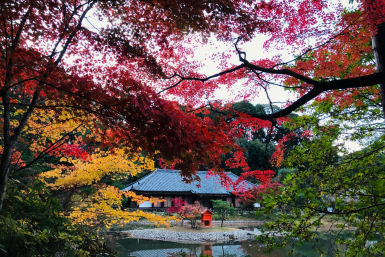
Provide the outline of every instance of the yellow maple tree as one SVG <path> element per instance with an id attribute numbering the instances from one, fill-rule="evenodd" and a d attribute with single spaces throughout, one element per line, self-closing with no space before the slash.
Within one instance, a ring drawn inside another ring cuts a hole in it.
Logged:
<path id="1" fill-rule="evenodd" d="M 71 157 L 63 157 L 59 160 L 62 162 L 66 162 L 67 166 L 60 165 L 50 171 L 44 173 L 40 176 L 46 178 L 55 178 L 55 181 L 51 183 L 47 183 L 48 186 L 55 189 L 60 189 L 64 187 L 78 187 L 87 185 L 91 185 L 98 181 L 106 175 L 115 174 L 124 174 L 127 176 L 134 176 L 138 174 L 143 170 L 154 170 L 154 165 L 153 161 L 138 154 L 129 157 L 126 153 L 129 149 L 123 148 L 112 151 L 104 151 L 97 149 L 85 160 L 78 159 Z"/>
<path id="2" fill-rule="evenodd" d="M 85 225 L 110 227 L 115 224 L 122 224 L 133 221 L 137 221 L 141 218 L 145 218 L 151 222 L 158 224 L 168 225 L 171 218 L 159 216 L 151 213 L 147 213 L 139 210 L 131 212 L 126 211 L 122 209 L 122 201 L 124 196 L 139 203 L 146 201 L 154 203 L 164 201 L 161 199 L 141 196 L 129 191 L 121 191 L 117 188 L 100 182 L 102 178 L 119 174 L 123 174 L 127 176 L 134 176 L 145 170 L 154 170 L 154 163 L 150 158 L 145 158 L 139 154 L 129 157 L 126 153 L 127 149 L 122 148 L 114 151 L 115 152 L 97 150 L 97 153 L 92 154 L 87 160 L 80 160 L 75 158 L 63 157 L 61 161 L 65 161 L 72 166 L 58 166 L 54 169 L 50 171 L 42 173 L 40 177 L 49 187 L 55 190 L 60 190 L 73 188 L 78 189 L 89 185 L 92 189 L 92 194 L 86 195 L 78 193 L 71 196 L 71 210 L 67 213 L 74 223 Z"/>
<path id="3" fill-rule="evenodd" d="M 48 153 L 59 158 L 58 164 L 49 164 L 50 170 L 39 173 L 39 179 L 54 192 L 60 192 L 67 198 L 65 210 L 62 215 L 68 215 L 73 222 L 77 224 L 108 228 L 115 224 L 121 225 L 144 218 L 154 223 L 168 225 L 171 217 L 164 217 L 138 210 L 134 211 L 123 210 L 122 202 L 124 198 L 128 198 L 139 203 L 146 201 L 156 203 L 164 200 L 151 197 L 146 197 L 127 191 L 122 191 L 101 181 L 108 176 L 111 180 L 118 179 L 124 179 L 130 176 L 134 176 L 144 171 L 154 171 L 154 163 L 151 157 L 146 157 L 139 152 L 132 152 L 129 147 L 111 148 L 101 148 L 101 139 L 105 140 L 105 136 L 98 134 L 98 131 L 90 131 L 88 122 L 96 118 L 90 116 L 75 117 L 73 113 L 65 111 L 59 112 L 36 110 L 24 134 L 34 137 L 28 148 L 37 155 L 41 153 Z M 66 153 L 64 148 L 58 146 L 71 146 L 83 155 Z M 92 138 L 93 146 L 86 150 L 82 150 L 86 145 L 84 138 Z M 86 194 L 82 193 L 81 188 L 88 188 L 90 192 Z M 46 151 L 49 147 L 53 151 Z"/>

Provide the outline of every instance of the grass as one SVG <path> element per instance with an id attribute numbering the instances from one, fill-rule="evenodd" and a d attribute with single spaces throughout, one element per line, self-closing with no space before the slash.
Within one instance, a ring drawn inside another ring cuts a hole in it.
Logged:
<path id="1" fill-rule="evenodd" d="M 136 224 L 126 223 L 126 224 L 122 226 L 120 225 L 114 225 L 108 230 L 111 231 L 122 231 L 138 229 L 152 229 L 157 227 L 157 225 L 155 224 Z"/>
<path id="2" fill-rule="evenodd" d="M 176 227 L 162 228 L 155 228 L 155 230 L 167 231 L 178 232 L 182 232 L 201 233 L 218 232 L 233 231 L 238 230 L 238 229 L 226 227 L 219 227 L 215 226 L 210 228 L 192 229 L 191 228 L 191 227 L 186 226 L 180 227 L 182 226 L 174 226 Z"/>
<path id="3" fill-rule="evenodd" d="M 233 216 L 227 217 L 227 219 L 225 220 L 232 221 L 254 221 L 256 220 L 255 215 L 251 216 Z M 213 215 L 213 220 L 217 221 L 221 221 L 221 217 L 218 216 L 220 215 Z"/>
<path id="4" fill-rule="evenodd" d="M 341 217 L 335 216 L 325 216 L 321 221 L 322 225 L 318 227 L 315 229 L 313 230 L 316 230 L 320 232 L 325 232 L 331 230 L 339 230 L 342 228 L 339 228 L 335 225 L 341 225 L 345 223 L 343 219 Z M 313 221 L 317 219 L 315 218 L 311 220 Z"/>

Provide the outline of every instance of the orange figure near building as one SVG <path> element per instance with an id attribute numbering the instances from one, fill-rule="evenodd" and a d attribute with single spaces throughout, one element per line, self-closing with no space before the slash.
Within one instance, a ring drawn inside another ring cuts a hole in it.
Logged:
<path id="1" fill-rule="evenodd" d="M 201 214 L 201 221 L 202 227 L 212 227 L 212 216 L 213 212 L 208 209 L 204 210 Z"/>

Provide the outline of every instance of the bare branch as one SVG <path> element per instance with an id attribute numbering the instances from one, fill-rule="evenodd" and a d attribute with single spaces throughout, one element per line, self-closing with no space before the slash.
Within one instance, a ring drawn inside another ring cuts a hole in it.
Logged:
<path id="1" fill-rule="evenodd" d="M 69 45 L 72 41 L 78 31 L 82 28 L 81 25 L 86 16 L 86 15 L 92 8 L 96 1 L 91 1 L 90 0 L 89 5 L 86 9 L 82 14 L 77 25 L 75 29 L 70 35 L 67 39 L 65 44 L 64 44 L 63 48 L 60 52 L 59 56 L 58 57 L 55 61 L 54 63 L 57 65 L 62 59 Z"/>
<path id="2" fill-rule="evenodd" d="M 175 84 L 158 92 L 157 94 L 161 94 L 161 93 L 177 86 L 182 82 L 185 81 L 198 81 L 205 82 L 211 79 L 222 76 L 223 75 L 239 70 L 245 67 L 247 67 L 243 64 L 234 68 L 221 72 L 205 78 L 188 77 L 184 77 L 180 75 L 175 74 L 170 78 L 176 77 L 176 76 L 181 78 L 182 79 Z"/>

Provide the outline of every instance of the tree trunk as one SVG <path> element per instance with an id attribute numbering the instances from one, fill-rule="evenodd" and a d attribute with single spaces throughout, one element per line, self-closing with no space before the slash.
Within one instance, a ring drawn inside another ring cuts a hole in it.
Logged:
<path id="1" fill-rule="evenodd" d="M 4 149 L 1 160 L 0 167 L 0 212 L 1 212 L 6 193 L 7 188 L 7 184 L 9 176 L 9 168 L 13 150 L 11 146 L 5 146 Z"/>
<path id="2" fill-rule="evenodd" d="M 4 104 L 3 115 L 3 137 L 4 143 L 3 152 L 1 157 L 0 170 L 0 212 L 1 212 L 6 193 L 8 180 L 9 176 L 9 169 L 11 162 L 12 155 L 14 146 L 13 140 L 11 138 L 11 128 L 10 113 L 11 113 L 9 101 L 9 93 L 6 89 L 1 96 Z M 10 78 L 12 77 L 12 73 L 10 69 L 7 69 L 6 75 L 6 79 L 4 85 L 7 86 L 10 84 Z M 10 67 L 12 64 L 12 60 L 10 60 L 9 63 Z"/>
<path id="3" fill-rule="evenodd" d="M 0 212 L 1 212 L 6 193 L 10 166 L 13 152 L 15 148 L 16 144 L 20 137 L 22 132 L 26 126 L 28 121 L 32 114 L 40 94 L 41 89 L 37 89 L 34 93 L 31 103 L 27 110 L 19 122 L 19 126 L 12 131 L 13 135 L 11 137 L 11 113 L 9 101 L 9 94 L 8 90 L 5 90 L 2 95 L 4 105 L 4 109 L 3 118 L 4 120 L 3 125 L 4 135 L 3 133 L 4 140 L 4 144 L 3 153 L 1 158 L 0 169 Z M 9 82 L 4 84 L 9 85 Z"/>
<path id="4" fill-rule="evenodd" d="M 385 23 L 381 23 L 383 24 L 378 25 L 378 30 L 375 36 L 373 37 L 372 42 L 373 51 L 375 56 L 377 71 L 378 72 L 384 72 L 385 70 Z M 381 99 L 384 118 L 385 116 L 385 79 L 383 79 L 383 80 L 380 84 L 381 95 Z"/>

